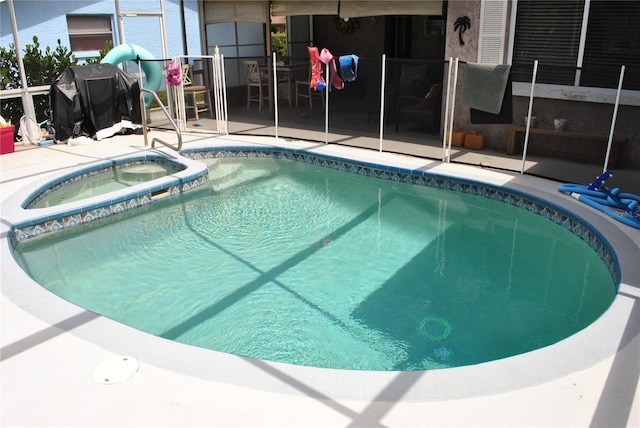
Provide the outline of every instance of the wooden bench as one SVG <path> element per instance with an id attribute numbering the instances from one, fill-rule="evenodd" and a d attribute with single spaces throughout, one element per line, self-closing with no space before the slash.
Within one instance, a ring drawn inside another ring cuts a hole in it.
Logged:
<path id="1" fill-rule="evenodd" d="M 533 127 L 529 129 L 530 134 L 539 134 L 563 137 L 575 139 L 584 139 L 608 142 L 609 136 L 569 131 L 557 131 L 552 129 L 534 128 Z M 507 147 L 507 154 L 512 155 L 516 153 L 516 137 L 518 133 L 526 133 L 526 126 L 507 125 L 503 128 L 508 131 L 509 137 Z M 609 164 L 611 167 L 615 167 L 617 160 L 619 145 L 627 142 L 626 138 L 613 137 L 612 144 L 609 160 Z"/>

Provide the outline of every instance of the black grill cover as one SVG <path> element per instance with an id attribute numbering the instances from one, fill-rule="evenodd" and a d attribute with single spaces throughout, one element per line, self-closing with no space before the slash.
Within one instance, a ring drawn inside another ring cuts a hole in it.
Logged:
<path id="1" fill-rule="evenodd" d="M 52 110 L 52 123 L 55 130 L 55 138 L 59 141 L 66 140 L 71 137 L 85 136 L 94 138 L 97 131 L 103 130 L 123 121 L 129 121 L 133 124 L 141 125 L 140 100 L 140 90 L 138 81 L 130 74 L 111 64 L 95 64 L 69 67 L 61 74 L 51 86 L 50 95 L 50 103 Z"/>

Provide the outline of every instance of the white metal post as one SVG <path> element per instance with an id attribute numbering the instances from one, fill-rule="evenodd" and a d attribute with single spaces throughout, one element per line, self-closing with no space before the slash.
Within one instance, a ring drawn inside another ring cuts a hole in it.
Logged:
<path id="1" fill-rule="evenodd" d="M 125 37 L 123 21 L 121 11 L 120 12 L 119 0 L 114 0 L 116 13 L 117 18 L 118 22 L 119 44 L 124 44 L 125 42 Z"/>
<path id="2" fill-rule="evenodd" d="M 451 153 L 451 149 L 453 134 L 453 127 L 455 111 L 455 102 L 457 86 L 457 82 L 459 62 L 459 58 L 457 56 L 454 61 L 454 65 L 453 74 L 454 74 L 452 87 L 451 102 L 451 108 L 449 124 L 449 135 L 447 160 L 446 161 L 448 164 L 450 161 Z"/>
<path id="3" fill-rule="evenodd" d="M 619 103 L 624 77 L 625 69 L 625 65 L 622 65 L 621 67 L 618 87 L 615 102 L 612 120 L 608 142 L 605 158 L 603 169 L 603 172 L 608 169 L 608 165 L 613 138 Z"/>
<path id="4" fill-rule="evenodd" d="M 452 83 L 451 79 L 453 63 L 453 59 L 451 56 L 449 59 L 449 65 L 447 81 L 446 99 L 445 106 L 444 134 L 443 139 L 443 145 L 442 162 L 445 162 L 447 158 L 447 154 L 448 142 L 452 137 L 448 132 L 449 117 L 450 101 L 450 91 Z"/>
<path id="5" fill-rule="evenodd" d="M 219 54 L 218 46 L 216 46 L 216 54 L 219 58 L 219 63 L 221 75 L 221 84 L 223 108 L 223 114 L 224 112 L 223 121 L 224 119 L 223 128 L 223 134 L 228 136 L 228 108 L 226 86 L 226 78 L 224 62 L 224 55 Z"/>
<path id="6" fill-rule="evenodd" d="M 168 58 L 169 56 L 168 50 L 168 46 L 166 34 L 166 27 L 164 7 L 164 0 L 160 0 L 160 6 L 161 8 L 159 16 L 160 22 L 160 27 L 162 43 L 163 58 Z"/>
<path id="7" fill-rule="evenodd" d="M 29 92 L 28 83 L 26 77 L 19 38 L 13 0 L 8 0 L 7 4 L 11 22 L 17 62 L 18 64 L 21 81 L 21 95 L 24 115 L 33 119 L 37 123 L 32 96 Z"/>
<path id="8" fill-rule="evenodd" d="M 522 161 L 520 174 L 524 173 L 526 157 L 528 145 L 529 134 L 531 123 L 531 118 L 533 101 L 535 84 L 536 80 L 538 65 L 538 60 L 534 60 L 534 64 L 532 78 L 530 95 L 527 119 L 524 142 Z"/>
<path id="9" fill-rule="evenodd" d="M 325 66 L 325 74 L 327 83 L 325 88 L 326 92 L 325 97 L 326 95 L 325 110 L 325 144 L 328 144 L 328 134 L 329 112 L 329 103 L 330 81 L 329 66 L 328 62 Z"/>
<path id="10" fill-rule="evenodd" d="M 279 136 L 278 131 L 278 86 L 277 71 L 276 56 L 276 52 L 272 52 L 273 75 L 274 95 L 274 101 L 273 99 L 274 104 L 275 124 L 275 134 L 276 140 Z"/>
<path id="11" fill-rule="evenodd" d="M 223 61 L 223 57 L 219 51 L 217 44 L 214 48 L 214 54 L 212 58 L 213 86 L 213 94 L 214 92 L 213 102 L 215 105 L 215 112 L 217 133 L 225 135 L 228 134 L 227 123 L 226 97 L 225 84 L 225 78 Z"/>
<path id="12" fill-rule="evenodd" d="M 221 61 L 218 46 L 214 46 L 214 54 L 212 59 L 213 85 L 214 98 L 216 122 L 216 129 L 219 134 L 226 134 L 226 115 L 223 111 L 223 102 L 226 103 L 226 100 L 223 99 L 221 88 L 223 76 L 223 72 L 220 65 Z"/>
<path id="13" fill-rule="evenodd" d="M 379 151 L 382 152 L 383 137 L 384 123 L 384 116 L 385 96 L 386 74 L 386 54 L 382 54 L 382 68 L 381 73 L 382 71 L 381 87 L 380 92 L 381 90 L 380 103 L 380 112 L 379 135 Z"/>

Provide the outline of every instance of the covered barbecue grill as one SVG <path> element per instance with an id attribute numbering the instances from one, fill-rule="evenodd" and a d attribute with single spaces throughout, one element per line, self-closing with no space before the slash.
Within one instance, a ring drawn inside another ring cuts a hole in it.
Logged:
<path id="1" fill-rule="evenodd" d="M 68 67 L 51 86 L 50 99 L 52 121 L 57 142 L 79 137 L 88 137 L 98 140 L 111 136 L 124 128 L 136 129 L 141 127 L 140 96 L 140 85 L 134 76 L 111 64 L 97 64 Z"/>

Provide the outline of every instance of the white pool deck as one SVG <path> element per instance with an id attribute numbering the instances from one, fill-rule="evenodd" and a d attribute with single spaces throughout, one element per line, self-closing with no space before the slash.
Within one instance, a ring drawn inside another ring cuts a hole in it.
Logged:
<path id="1" fill-rule="evenodd" d="M 185 135 L 185 148 L 215 145 L 279 145 L 413 168 L 423 168 L 519 189 L 567 207 L 602 231 L 617 252 L 622 272 L 622 284 L 612 307 L 591 326 L 558 344 L 515 357 L 468 367 L 420 372 L 359 372 L 308 368 L 242 358 L 183 345 L 154 337 L 88 312 L 58 298 L 31 281 L 12 259 L 7 240 L 8 227 L 25 213 L 14 204 L 36 184 L 68 169 L 99 160 L 146 151 L 142 136 L 118 136 L 87 145 L 30 147 L 0 156 L 2 214 L 1 233 L 1 403 L 0 422 L 2 426 L 320 426 L 332 427 L 469 426 L 584 426 L 605 427 L 640 426 L 640 231 L 615 221 L 557 191 L 557 183 L 533 177 L 341 146 L 249 136 L 209 136 Z M 139 369 L 127 381 L 106 385 L 93 380 L 94 369 L 104 361 L 123 354 L 138 359 Z"/>

